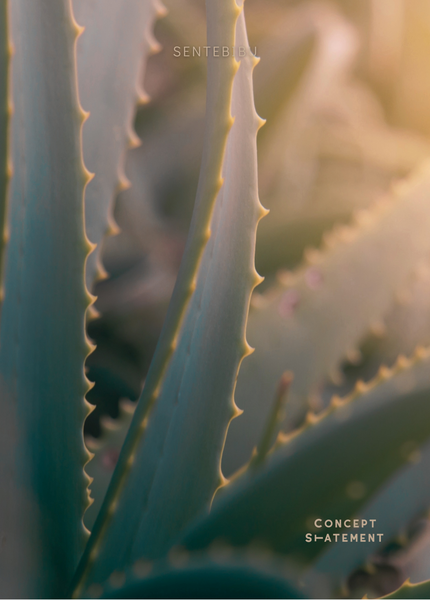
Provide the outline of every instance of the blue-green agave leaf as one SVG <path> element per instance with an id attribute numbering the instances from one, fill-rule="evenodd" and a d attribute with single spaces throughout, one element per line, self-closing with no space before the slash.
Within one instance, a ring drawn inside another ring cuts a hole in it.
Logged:
<path id="1" fill-rule="evenodd" d="M 73 0 L 76 20 L 85 29 L 77 44 L 77 57 L 79 88 L 82 107 L 91 114 L 83 130 L 83 147 L 85 164 L 95 176 L 86 189 L 86 223 L 88 238 L 98 246 L 88 259 L 86 278 L 87 283 L 90 288 L 95 277 L 103 275 L 100 259 L 100 244 L 105 233 L 116 231 L 110 212 L 115 194 L 129 185 L 122 169 L 126 150 L 137 145 L 139 141 L 133 129 L 133 122 L 136 104 L 147 99 L 140 83 L 145 62 L 150 52 L 154 52 L 158 47 L 152 35 L 153 21 L 164 12 L 159 0 Z"/>
<path id="2" fill-rule="evenodd" d="M 294 274 L 287 273 L 277 286 L 255 300 L 249 316 L 247 334 L 249 341 L 257 350 L 244 363 L 239 375 L 236 392 L 236 402 L 244 412 L 243 417 L 232 424 L 225 450 L 225 466 L 228 473 L 242 465 L 250 455 L 258 440 L 282 373 L 286 370 L 292 371 L 295 377 L 290 390 L 286 425 L 297 423 L 318 398 L 318 389 L 329 375 L 335 378 L 341 361 L 356 353 L 357 347 L 374 323 L 379 323 L 392 304 L 396 293 L 403 290 L 414 268 L 430 252 L 430 212 L 428 198 L 430 187 L 430 166 L 425 162 L 406 183 L 399 185 L 372 209 L 357 214 L 353 225 L 338 227 L 325 237 L 323 249 L 309 252 L 303 265 Z M 414 232 L 414 236 L 404 236 L 405 230 Z"/>
<path id="3" fill-rule="evenodd" d="M 228 423 L 237 413 L 232 397 L 241 359 L 250 351 L 244 333 L 251 291 L 260 280 L 253 265 L 256 225 L 265 212 L 258 200 L 257 187 L 256 133 L 262 122 L 255 112 L 252 90 L 252 70 L 258 60 L 249 53 L 238 63 L 232 53 L 220 59 L 212 56 L 208 62 L 208 80 L 206 133 L 201 174 L 193 219 L 185 253 L 163 331 L 137 408 L 113 478 L 76 577 L 75 595 L 79 596 L 88 585 L 102 582 L 114 571 L 140 557 L 153 558 L 164 555 L 175 536 L 198 513 L 208 509 L 215 490 L 222 484 L 220 460 Z M 218 3 L 207 1 L 208 45 L 248 47 L 243 13 L 234 0 L 224 0 Z"/>
<path id="4" fill-rule="evenodd" d="M 250 551 L 247 555 L 231 554 L 231 548 L 216 549 L 208 555 L 191 556 L 180 552 L 173 554 L 168 561 L 152 564 L 142 560 L 135 563 L 132 575 L 118 572 L 113 573 L 107 585 L 92 587 L 93 597 L 102 591 L 101 598 L 275 598 L 307 598 L 297 585 L 288 580 L 288 567 L 271 555 L 261 555 Z"/>
<path id="5" fill-rule="evenodd" d="M 366 520 L 369 524 L 371 519 L 376 519 L 376 531 L 383 534 L 382 546 L 386 545 L 403 533 L 412 521 L 426 513 L 430 504 L 430 481 L 428 475 L 430 464 L 430 445 L 428 441 L 420 451 L 416 450 L 409 455 L 411 463 L 404 466 L 388 481 L 376 495 L 359 510 L 357 518 Z M 369 557 L 381 549 L 381 544 L 376 537 L 374 542 L 368 541 L 364 544 L 339 544 L 330 546 L 322 555 L 312 567 L 311 571 L 320 573 L 330 580 L 331 589 L 337 591 L 345 583 L 347 578 L 353 570 L 366 563 Z"/>
<path id="6" fill-rule="evenodd" d="M 85 117 L 80 107 L 76 84 L 75 45 L 79 30 L 73 18 L 70 0 L 14 0 L 9 3 L 12 41 L 15 49 L 11 80 L 14 108 L 11 130 L 13 170 L 10 193 L 9 241 L 5 274 L 5 297 L 2 315 L 0 345 L 0 373 L 5 392 L 13 407 L 20 441 L 16 463 L 16 484 L 39 508 L 38 519 L 33 519 L 31 513 L 21 515 L 29 536 L 36 538 L 38 555 L 44 566 L 28 593 L 32 596 L 56 596 L 64 593 L 88 538 L 81 518 L 88 503 L 87 488 L 88 480 L 82 469 L 89 457 L 83 442 L 82 426 L 89 410 L 83 398 L 89 387 L 82 368 L 89 348 L 84 329 L 85 312 L 91 301 L 84 284 L 84 265 L 90 246 L 85 234 L 83 220 L 83 192 L 89 176 L 82 162 L 81 127 Z"/>
<path id="7" fill-rule="evenodd" d="M 380 330 L 367 345 L 371 345 L 370 353 L 362 368 L 375 368 L 382 363 L 391 365 L 399 354 L 409 355 L 418 344 L 428 345 L 430 341 L 430 316 L 429 312 L 430 288 L 429 270 L 425 262 L 417 269 L 412 282 L 399 296 L 381 325 Z M 430 480 L 427 475 L 430 467 L 430 447 L 428 442 L 416 456 L 417 463 L 403 467 L 361 511 L 359 517 L 377 519 L 378 531 L 384 532 L 384 539 L 386 543 L 402 534 L 413 520 L 425 514 L 430 504 Z M 365 544 L 349 545 L 344 547 L 334 546 L 326 551 L 312 568 L 331 577 L 333 586 L 339 586 L 352 571 L 366 561 L 367 557 L 377 551 L 381 544 L 369 542 Z"/>
<path id="8" fill-rule="evenodd" d="M 265 542 L 275 551 L 287 554 L 304 563 L 312 561 L 328 546 L 324 539 L 306 541 L 305 533 L 313 535 L 317 531 L 313 526 L 315 519 L 344 519 L 356 516 L 373 495 L 403 464 L 416 459 L 418 449 L 430 436 L 430 398 L 429 351 L 419 349 L 411 360 L 400 358 L 391 372 L 383 368 L 370 384 L 359 383 L 351 396 L 343 400 L 336 398 L 325 412 L 317 416 L 310 413 L 302 430 L 292 433 L 271 456 L 260 470 L 250 468 L 215 499 L 210 515 L 191 526 L 188 532 L 180 536 L 179 542 L 191 550 L 205 547 L 218 537 L 234 545 L 243 546 L 255 539 Z"/>
<path id="9" fill-rule="evenodd" d="M 29 535 L 28 527 L 28 521 L 38 519 L 38 509 L 31 494 L 24 490 L 15 477 L 17 456 L 19 452 L 20 440 L 14 407 L 3 386 L 0 386 L 0 479 L 1 483 L 0 496 L 0 585 L 1 595 L 5 598 L 25 598 L 33 596 L 34 582 L 43 566 L 39 560 L 37 549 L 38 540 L 35 536 Z M 25 520 L 22 515 L 27 515 Z"/>

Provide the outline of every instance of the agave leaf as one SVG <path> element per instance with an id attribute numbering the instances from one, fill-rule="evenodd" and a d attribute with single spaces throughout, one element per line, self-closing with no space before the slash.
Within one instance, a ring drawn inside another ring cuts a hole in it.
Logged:
<path id="1" fill-rule="evenodd" d="M 123 170 L 123 165 L 126 149 L 140 143 L 132 128 L 136 104 L 147 100 L 139 82 L 147 56 L 158 47 L 152 36 L 153 23 L 157 16 L 163 14 L 163 9 L 158 0 L 72 0 L 77 21 L 85 30 L 78 43 L 77 56 L 80 95 L 83 108 L 91 113 L 83 131 L 83 146 L 85 162 L 89 170 L 95 174 L 86 191 L 86 225 L 89 239 L 98 246 L 87 262 L 87 285 L 91 286 L 97 273 L 101 277 L 102 271 L 100 260 L 100 244 L 106 232 L 114 230 L 111 213 L 114 194 L 128 185 Z"/>
<path id="2" fill-rule="evenodd" d="M 216 488 L 221 484 L 220 459 L 227 428 L 236 411 L 232 397 L 240 362 L 249 351 L 245 340 L 244 331 L 251 291 L 259 280 L 253 265 L 256 226 L 264 211 L 258 200 L 256 166 L 256 133 L 262 122 L 255 113 L 252 91 L 252 70 L 257 61 L 251 54 L 242 59 L 240 69 L 232 53 L 227 57 L 209 59 L 206 134 L 201 176 L 190 235 L 164 328 L 131 426 L 109 489 L 78 572 L 75 593 L 78 597 L 89 584 L 103 582 L 114 569 L 121 569 L 136 557 L 161 557 L 169 547 L 171 540 L 195 514 L 208 508 Z M 243 13 L 234 0 L 224 0 L 218 3 L 207 2 L 208 45 L 248 47 Z"/>
<path id="3" fill-rule="evenodd" d="M 11 110 L 10 85 L 10 63 L 11 47 L 8 32 L 8 3 L 5 1 L 0 4 L 0 130 L 1 134 L 0 139 L 0 279 L 1 283 L 3 279 L 4 247 L 6 237 L 5 226 L 5 220 L 9 182 L 11 173 L 9 161 L 10 142 L 9 137 Z M 1 293 L 3 298 L 3 289 Z"/>
<path id="4" fill-rule="evenodd" d="M 415 271 L 411 282 L 398 294 L 392 307 L 375 333 L 367 339 L 363 347 L 363 354 L 366 358 L 362 368 L 369 368 L 365 362 L 375 364 L 383 362 L 388 365 L 392 364 L 399 354 L 410 355 L 418 345 L 425 346 L 430 345 L 430 265 L 424 261 Z"/>
<path id="5" fill-rule="evenodd" d="M 122 401 L 119 407 L 119 415 L 118 419 L 105 418 L 101 420 L 102 434 L 98 439 L 86 438 L 85 441 L 89 450 L 95 454 L 86 467 L 87 475 L 93 479 L 90 485 L 90 491 L 93 502 L 84 514 L 84 522 L 88 529 L 91 530 L 98 514 L 119 456 L 120 451 L 128 431 L 135 408 L 135 404 L 128 401 Z"/>
<path id="6" fill-rule="evenodd" d="M 430 444 L 426 443 L 422 450 L 410 456 L 412 463 L 401 468 L 365 506 L 359 511 L 357 518 L 362 518 L 370 522 L 370 519 L 376 519 L 377 531 L 383 534 L 383 542 L 387 544 L 406 529 L 412 520 L 424 514 L 430 505 L 430 482 L 428 476 L 430 464 Z M 351 572 L 365 563 L 368 557 L 381 549 L 381 542 L 376 541 L 363 544 L 350 544 L 334 545 L 328 548 L 312 567 L 311 573 L 318 572 L 330 579 L 332 590 L 339 589 Z"/>
<path id="7" fill-rule="evenodd" d="M 89 176 L 82 162 L 81 143 L 81 127 L 85 117 L 80 107 L 76 86 L 75 45 L 79 31 L 74 21 L 69 0 L 15 0 L 9 4 L 11 16 L 11 35 L 15 50 L 12 73 L 14 112 L 11 129 L 14 173 L 10 189 L 10 238 L 5 275 L 5 296 L 1 327 L 0 372 L 6 392 L 12 403 L 21 442 L 16 465 L 17 484 L 40 508 L 39 518 L 33 521 L 29 515 L 23 516 L 29 535 L 37 538 L 38 552 L 44 566 L 29 595 L 48 597 L 63 594 L 75 568 L 87 537 L 81 518 L 87 505 L 87 479 L 82 469 L 89 457 L 83 443 L 82 425 L 89 410 L 84 400 L 88 385 L 82 368 L 89 348 L 84 329 L 85 312 L 91 300 L 84 284 L 84 264 L 90 248 L 83 226 L 83 191 Z"/>
<path id="8" fill-rule="evenodd" d="M 0 581 L 1 595 L 5 598 L 26 598 L 32 596 L 32 581 L 38 576 L 38 572 L 43 566 L 38 562 L 37 539 L 28 535 L 27 524 L 27 519 L 23 519 L 23 515 L 27 515 L 31 519 L 38 519 L 38 510 L 33 498 L 19 484 L 15 476 L 17 455 L 19 451 L 19 429 L 17 425 L 14 407 L 2 385 L 0 391 L 0 479 L 1 483 L 0 498 Z"/>
<path id="9" fill-rule="evenodd" d="M 336 397 L 326 412 L 319 416 L 310 415 L 302 431 L 293 433 L 259 472 L 251 468 L 235 481 L 214 503 L 210 515 L 191 526 L 188 532 L 180 536 L 179 542 L 191 550 L 205 547 L 217 538 L 224 538 L 233 545 L 242 546 L 255 539 L 265 542 L 275 551 L 287 554 L 304 563 L 314 560 L 327 546 L 324 540 L 306 542 L 304 534 L 318 532 L 313 526 L 315 519 L 344 519 L 354 517 L 381 486 L 408 460 L 415 460 L 419 446 L 430 438 L 429 412 L 430 382 L 429 375 L 430 351 L 419 350 L 411 361 L 399 359 L 391 373 L 383 369 L 369 385 L 360 383 L 352 395 L 342 402 Z"/>
<path id="10" fill-rule="evenodd" d="M 329 400 L 333 394 L 346 394 L 352 389 L 358 379 L 362 379 L 366 381 L 374 377 L 381 365 L 392 366 L 399 355 L 410 356 L 417 346 L 430 346 L 430 268 L 427 261 L 422 261 L 414 270 L 412 277 L 408 277 L 407 283 L 395 295 L 394 301 L 386 315 L 378 322 L 373 323 L 371 328 L 357 353 L 345 361 L 339 374 L 341 381 L 333 382 L 326 382 L 321 391 L 322 401 Z"/>
<path id="11" fill-rule="evenodd" d="M 266 556 L 251 552 L 246 555 L 230 555 L 229 548 L 221 548 L 206 555 L 191 556 L 180 552 L 172 555 L 168 561 L 152 564 L 143 560 L 135 562 L 133 575 L 117 572 L 113 573 L 108 584 L 102 587 L 94 586 L 92 596 L 101 594 L 101 598 L 273 598 L 303 598 L 307 597 L 296 586 L 288 580 L 288 567 L 271 555 Z"/>
<path id="12" fill-rule="evenodd" d="M 408 579 L 399 589 L 392 593 L 383 597 L 384 598 L 392 600 L 406 600 L 410 599 L 415 600 L 422 599 L 426 599 L 430 598 L 430 581 L 426 581 L 421 583 L 415 584 L 411 584 Z"/>
<path id="13" fill-rule="evenodd" d="M 278 382 L 283 372 L 288 369 L 295 373 L 289 396 L 289 425 L 300 420 L 326 377 L 334 375 L 342 360 L 352 351 L 356 349 L 373 323 L 380 322 L 389 309 L 397 292 L 403 289 L 413 269 L 430 252 L 430 213 L 428 199 L 430 184 L 430 164 L 424 163 L 407 182 L 398 187 L 371 210 L 357 214 L 355 224 L 349 227 L 339 227 L 325 237 L 324 250 L 308 252 L 304 265 L 293 274 L 289 274 L 273 289 L 256 299 L 250 312 L 247 334 L 256 351 L 243 365 L 237 382 L 236 397 L 237 405 L 245 411 L 243 417 L 232 424 L 224 455 L 226 472 L 230 472 L 244 463 L 257 443 Z M 413 237 L 404 234 L 408 231 L 414 231 Z"/>
<path id="14" fill-rule="evenodd" d="M 160 333 L 175 283 L 186 239 L 186 232 L 173 227 L 170 212 L 168 218 L 161 218 L 160 207 L 167 198 L 175 198 L 174 206 L 192 205 L 201 154 L 201 142 L 203 138 L 203 118 L 196 120 L 196 105 L 187 108 L 187 115 L 175 113 L 173 119 L 160 116 L 151 120 L 147 127 L 136 128 L 145 143 L 127 154 L 126 171 L 132 186 L 120 194 L 115 201 L 115 218 L 121 231 L 119 235 L 107 238 L 103 246 L 103 264 L 111 276 L 97 285 L 95 292 L 98 297 L 96 307 L 103 315 L 88 326 L 88 332 L 97 344 L 97 350 L 87 359 L 88 377 L 97 382 L 87 399 L 98 406 L 86 424 L 97 423 L 101 412 L 124 397 L 136 400 L 140 395 Z M 195 160 L 190 174 L 190 155 Z"/>

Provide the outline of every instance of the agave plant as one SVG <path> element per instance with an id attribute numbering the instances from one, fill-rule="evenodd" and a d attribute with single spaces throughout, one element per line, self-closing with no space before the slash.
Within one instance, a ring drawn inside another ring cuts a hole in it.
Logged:
<path id="1" fill-rule="evenodd" d="M 186 244 L 170 303 L 137 406 L 122 401 L 118 423 L 105 422 L 104 437 L 84 445 L 83 426 L 91 408 L 85 398 L 90 386 L 85 374 L 85 358 L 94 348 L 85 335 L 97 316 L 89 289 L 106 276 L 100 259 L 104 237 L 117 231 L 111 214 L 114 196 L 130 187 L 124 172 L 126 152 L 140 143 L 132 127 L 137 104 L 147 101 L 139 82 L 149 54 L 157 49 L 151 28 L 165 9 L 155 0 L 5 0 L 1 1 L 1 199 L 3 300 L 0 337 L 1 407 L 0 582 L 3 597 L 270 597 L 293 598 L 338 595 L 348 577 L 429 507 L 430 491 L 426 470 L 430 460 L 430 353 L 421 346 L 389 368 L 381 364 L 389 354 L 406 350 L 398 312 L 411 324 L 415 306 L 392 308 L 393 300 L 430 252 L 429 168 L 426 162 L 369 209 L 355 214 L 352 225 L 338 225 L 293 273 L 275 272 L 303 253 L 303 239 L 289 249 L 289 234 L 300 221 L 308 239 L 318 243 L 326 226 L 350 218 L 358 198 L 308 226 L 309 209 L 281 208 L 278 222 L 261 231 L 262 247 L 274 235 L 277 246 L 258 255 L 270 282 L 263 294 L 252 293 L 262 280 L 254 268 L 257 224 L 268 211 L 259 203 L 256 136 L 263 122 L 254 108 L 253 70 L 259 60 L 250 52 L 242 0 L 206 1 L 207 47 L 227 50 L 209 53 L 203 151 L 196 200 Z M 288 143 L 284 146 L 269 122 L 261 144 L 268 146 L 267 195 L 275 210 L 281 196 L 311 194 L 295 176 L 323 162 L 319 153 L 299 153 L 302 127 L 322 128 L 322 112 L 341 111 L 340 127 L 351 128 L 364 106 L 349 114 L 321 85 L 328 75 L 337 97 L 350 98 L 352 83 L 345 80 L 351 32 L 331 8 L 297 8 L 289 22 L 292 43 L 286 43 L 282 65 L 299 64 L 280 98 L 267 103 L 267 115 L 275 117 L 290 97 L 282 122 Z M 384 318 L 392 334 L 369 353 L 370 370 L 378 373 L 367 383 L 359 380 L 342 400 L 326 382 L 330 374 L 335 381 L 345 356 L 354 362 L 367 331 L 380 328 Z M 428 151 L 428 142 L 381 127 L 368 126 L 367 134 L 383 148 L 408 146 L 410 151 L 383 159 L 385 172 L 406 175 Z M 360 535 L 373 520 L 377 536 L 366 543 L 332 544 L 329 530 L 319 535 L 320 524 L 340 522 L 339 535 L 350 535 L 344 524 L 357 521 Z M 429 582 L 416 586 L 406 585 L 390 597 L 429 597 Z M 147 211 L 144 232 L 152 244 L 161 229 L 157 219 Z M 341 39 L 345 53 L 333 67 L 330 40 Z M 321 154 L 337 152 L 332 128 Z M 309 86 L 318 91 L 314 104 L 301 103 Z M 280 72 L 272 64 L 255 88 Z M 424 341 L 422 327 L 417 327 L 408 344 Z M 220 466 L 229 473 L 241 467 L 227 482 Z M 366 164 L 380 160 L 370 152 Z M 275 160 L 282 147 L 284 160 Z"/>

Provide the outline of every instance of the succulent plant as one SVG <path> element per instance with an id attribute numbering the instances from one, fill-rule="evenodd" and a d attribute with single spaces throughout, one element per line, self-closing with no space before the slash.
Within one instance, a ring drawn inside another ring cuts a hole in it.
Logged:
<path id="1" fill-rule="evenodd" d="M 269 212 L 259 203 L 256 135 L 264 122 L 255 110 L 253 76 L 258 60 L 249 48 L 243 0 L 206 0 L 207 47 L 220 50 L 209 53 L 202 159 L 195 204 L 179 271 L 160 241 L 177 249 L 182 242 L 149 203 L 139 203 L 139 150 L 130 155 L 132 192 L 125 174 L 126 153 L 140 144 L 133 127 L 136 107 L 148 99 L 139 83 L 149 55 L 159 48 L 151 30 L 164 8 L 154 0 L 2 0 L 0 4 L 1 190 L 0 226 L 4 232 L 0 246 L 3 295 L 0 337 L 0 592 L 3 597 L 204 598 L 240 597 L 297 598 L 348 595 L 344 585 L 357 569 L 393 572 L 400 580 L 391 580 L 379 595 L 400 586 L 408 573 L 376 558 L 429 509 L 430 501 L 430 349 L 430 331 L 427 313 L 430 207 L 429 141 L 383 123 L 373 96 L 350 75 L 356 34 L 334 7 L 303 3 L 291 9 L 279 27 L 282 51 L 255 80 L 256 95 L 283 73 L 286 84 L 261 104 L 269 120 L 262 139 L 262 188 L 277 218 L 257 232 L 258 222 Z M 139 307 L 141 320 L 158 316 L 145 350 L 153 355 L 148 368 L 115 350 L 118 362 L 103 363 L 87 336 L 104 322 L 93 306 L 96 297 L 87 290 L 100 292 L 97 309 L 106 313 L 123 310 L 132 330 L 142 331 L 130 306 Z M 112 213 L 116 195 L 129 201 L 129 221 L 146 263 L 130 286 L 125 275 L 107 279 L 101 253 L 109 264 L 109 236 L 118 232 Z M 125 396 L 141 395 L 137 404 L 121 400 L 117 421 L 103 417 L 99 439 L 84 438 L 84 423 L 92 408 L 85 398 L 91 386 L 84 372 L 99 364 Z M 159 181 L 185 157 L 164 151 L 173 139 L 168 135 L 157 156 Z M 405 584 L 389 597 L 430 597 L 430 582 Z M 375 177 L 360 179 L 360 195 L 350 185 L 359 162 Z M 179 4 L 173 16 L 191 37 L 195 33 Z M 255 268 L 255 257 L 268 279 L 261 293 L 253 291 L 262 281 Z M 191 23 L 200 19 L 196 5 L 188 15 Z M 333 185 L 330 168 L 343 174 Z M 389 182 L 400 175 L 404 180 L 389 190 Z M 394 302 L 409 289 L 408 302 Z M 309 241 L 321 248 L 304 250 Z"/>

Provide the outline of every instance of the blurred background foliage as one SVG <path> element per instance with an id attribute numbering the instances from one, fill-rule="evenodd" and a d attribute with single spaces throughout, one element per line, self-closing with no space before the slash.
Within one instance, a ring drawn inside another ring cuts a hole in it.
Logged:
<path id="1" fill-rule="evenodd" d="M 253 304 L 287 272 L 299 266 L 308 247 L 319 247 L 325 231 L 340 223 L 348 223 L 356 210 L 371 207 L 392 185 L 430 155 L 430 2 L 424 0 L 351 0 L 325 1 L 245 0 L 250 45 L 262 59 L 255 72 L 256 111 L 268 122 L 259 135 L 260 199 L 271 211 L 258 228 L 256 265 L 265 282 L 255 290 Z M 98 345 L 87 361 L 88 376 L 95 384 L 87 399 L 97 407 L 86 422 L 87 437 L 99 438 L 108 422 L 119 417 L 121 399 L 138 400 L 164 318 L 183 251 L 196 190 L 203 137 L 205 101 L 205 58 L 174 56 L 174 47 L 206 45 L 204 0 L 164 0 L 170 13 L 156 24 L 155 36 L 163 49 L 148 62 L 144 84 L 150 101 L 137 112 L 136 130 L 143 144 L 128 153 L 125 170 L 132 186 L 117 196 L 114 214 L 121 233 L 104 241 L 103 260 L 108 277 L 95 286 L 99 316 L 88 323 L 88 333 Z M 382 363 L 391 366 L 399 354 L 411 354 L 416 346 L 430 344 L 430 263 L 422 262 L 411 275 L 410 285 L 395 297 L 383 321 L 371 324 L 358 349 L 348 355 L 340 371 L 322 383 L 312 401 L 314 410 L 323 408 L 334 393 L 347 393 L 359 378 L 370 379 Z M 376 596 L 391 591 L 409 575 L 416 581 L 430 577 L 430 526 L 425 516 L 413 522 L 366 566 L 352 573 L 344 597 Z M 238 418 L 230 427 L 223 468 L 227 476 L 241 464 L 242 433 Z M 257 398 L 262 422 L 270 409 L 273 398 Z M 108 473 L 115 465 L 115 451 L 101 461 Z M 284 430 L 301 424 L 285 419 Z"/>

